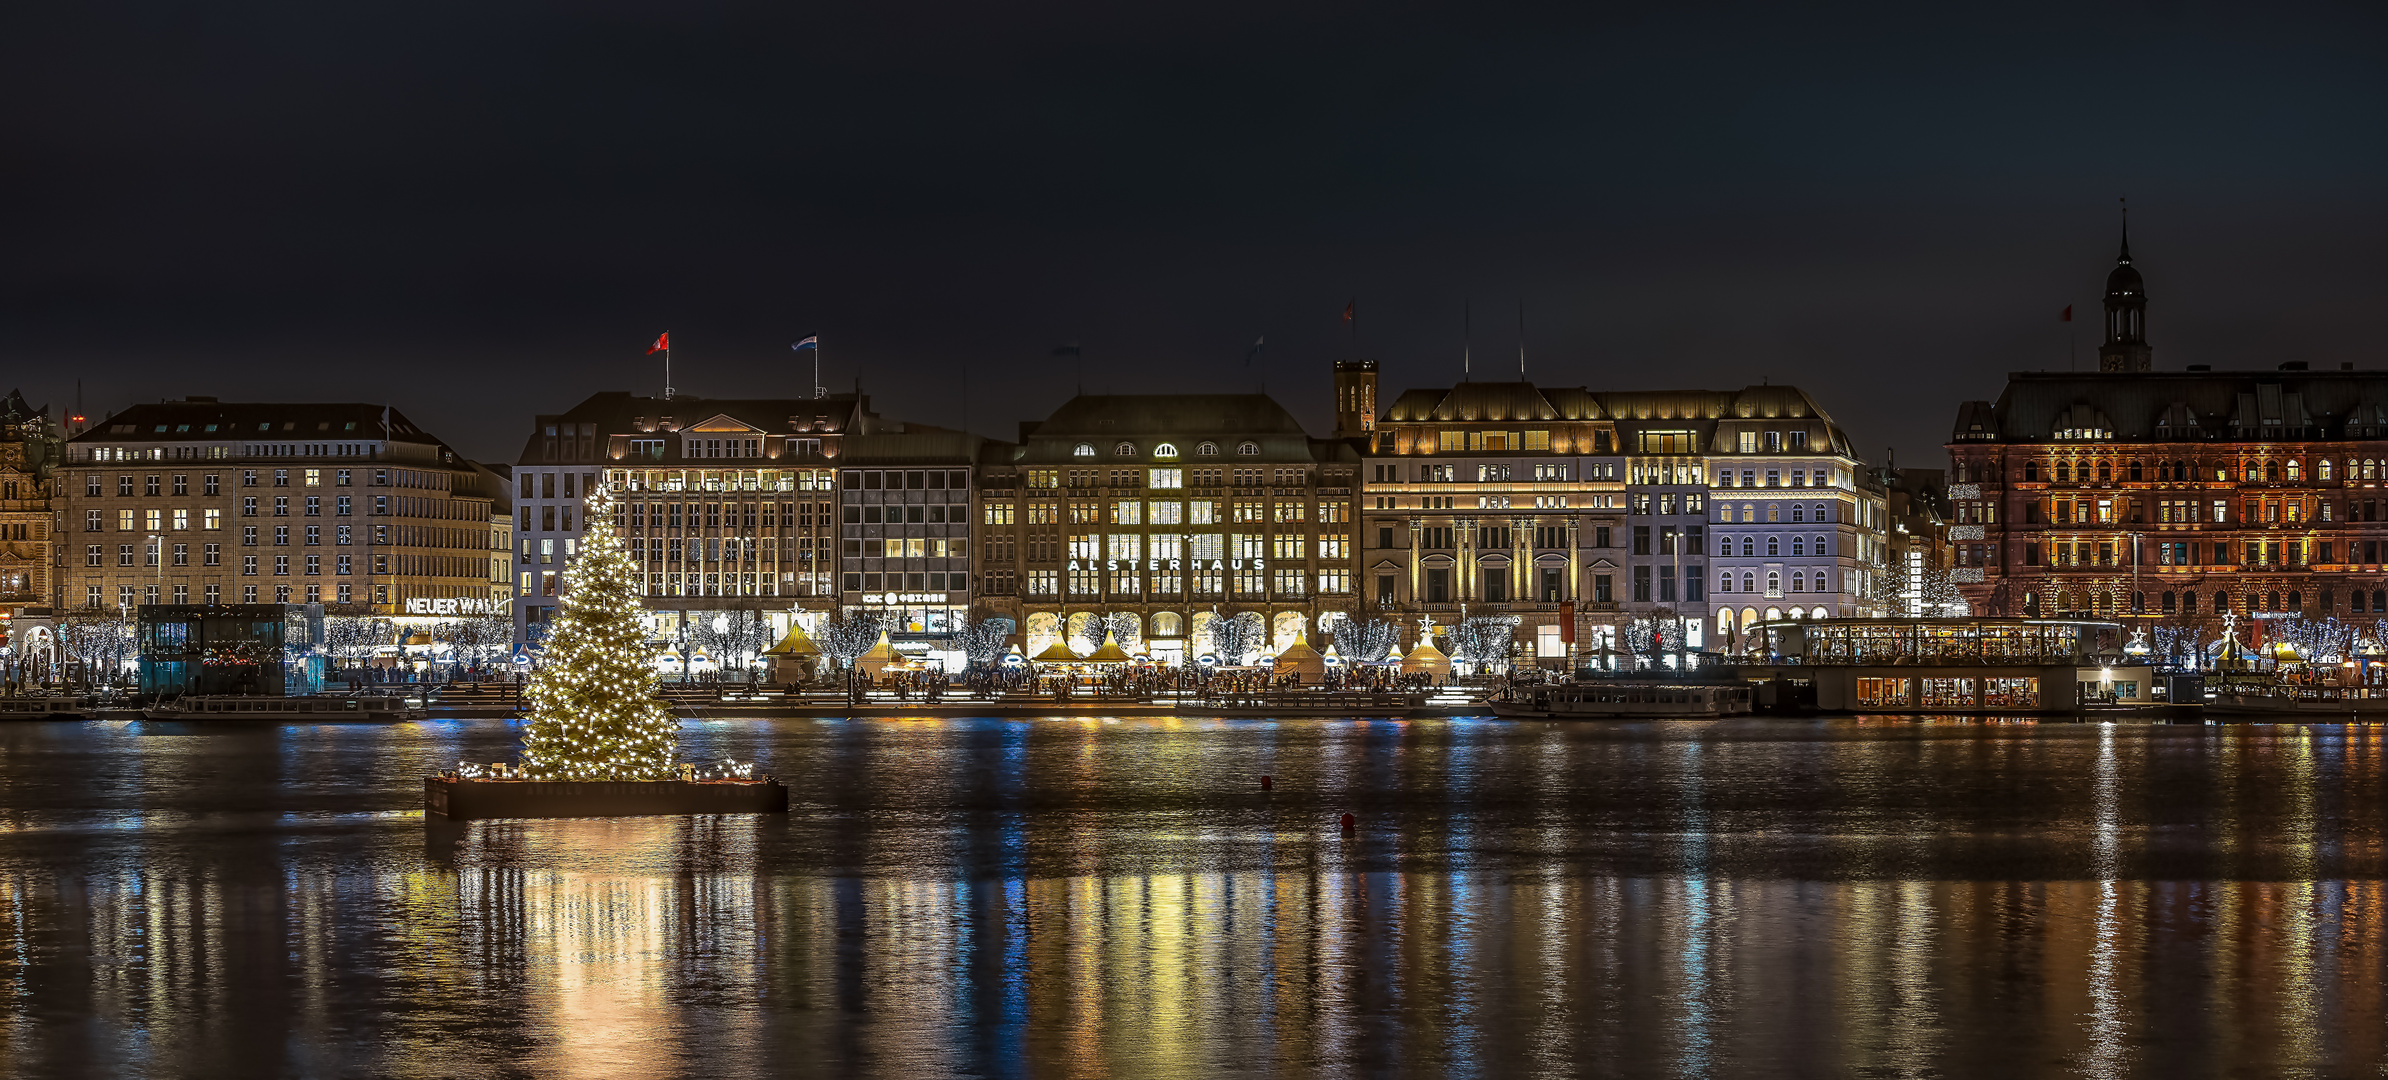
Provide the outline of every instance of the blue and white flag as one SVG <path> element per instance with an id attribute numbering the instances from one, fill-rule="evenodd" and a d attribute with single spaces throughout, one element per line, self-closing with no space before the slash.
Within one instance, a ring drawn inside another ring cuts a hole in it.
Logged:
<path id="1" fill-rule="evenodd" d="M 810 349 L 817 349 L 819 345 L 818 335 L 810 335 L 793 344 L 792 349 L 799 351 Z"/>

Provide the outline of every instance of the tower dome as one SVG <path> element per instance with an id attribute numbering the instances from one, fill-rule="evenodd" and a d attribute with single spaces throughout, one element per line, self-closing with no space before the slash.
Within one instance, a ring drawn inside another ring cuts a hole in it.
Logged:
<path id="1" fill-rule="evenodd" d="M 2104 372 L 2143 372 L 2152 370 L 2152 350 L 2145 340 L 2145 315 L 2146 295 L 2143 278 L 2134 265 L 2129 249 L 2126 208 L 2120 248 L 2116 264 L 2108 277 L 2104 305 L 2106 316 L 2106 337 L 2099 350 L 2100 370 Z"/>

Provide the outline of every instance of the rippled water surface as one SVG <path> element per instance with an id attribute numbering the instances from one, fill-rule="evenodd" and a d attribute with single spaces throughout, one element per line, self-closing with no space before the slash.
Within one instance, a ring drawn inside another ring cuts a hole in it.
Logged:
<path id="1" fill-rule="evenodd" d="M 788 816 L 425 824 L 418 778 L 453 761 L 509 758 L 513 731 L 501 721 L 365 726 L 13 724 L 0 728 L 0 1071 L 11 1076 L 491 1076 L 1950 1075 L 2356 1075 L 2388 1064 L 2383 815 L 2385 729 L 1759 720 L 1680 725 L 1055 719 L 698 721 L 683 729 L 688 756 L 756 758 L 796 791 Z"/>

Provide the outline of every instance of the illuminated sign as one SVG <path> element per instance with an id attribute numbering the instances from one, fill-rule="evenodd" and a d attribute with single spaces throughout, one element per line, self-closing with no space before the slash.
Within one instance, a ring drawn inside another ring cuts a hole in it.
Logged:
<path id="1" fill-rule="evenodd" d="M 948 593 L 865 593 L 862 597 L 863 604 L 944 604 L 949 601 Z"/>
<path id="2" fill-rule="evenodd" d="M 416 615 L 496 614 L 500 612 L 503 605 L 498 601 L 480 597 L 452 597 L 448 598 L 410 598 L 405 601 L 405 614 Z"/>

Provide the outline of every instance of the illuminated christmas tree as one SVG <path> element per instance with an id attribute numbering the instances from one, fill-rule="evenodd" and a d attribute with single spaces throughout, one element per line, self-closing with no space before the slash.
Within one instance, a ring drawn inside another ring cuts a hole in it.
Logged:
<path id="1" fill-rule="evenodd" d="M 612 527 L 615 501 L 602 484 L 586 501 L 584 519 L 588 524 L 579 553 L 564 574 L 562 604 L 546 643 L 544 661 L 526 690 L 528 723 L 522 737 L 524 772 L 532 778 L 562 780 L 674 780 L 677 725 L 656 695 L 659 681 L 642 623 L 637 570 Z"/>

